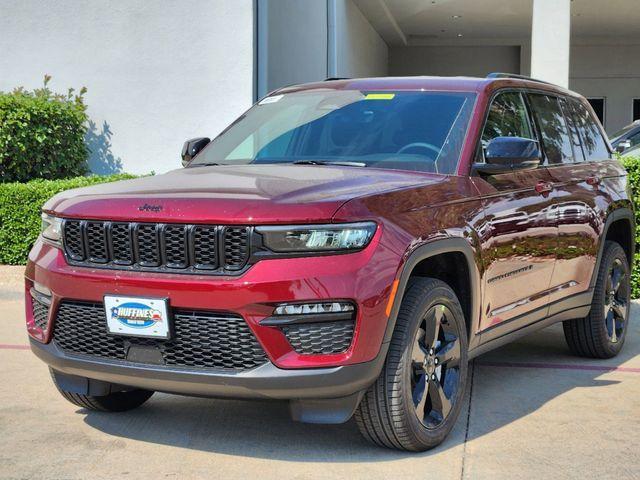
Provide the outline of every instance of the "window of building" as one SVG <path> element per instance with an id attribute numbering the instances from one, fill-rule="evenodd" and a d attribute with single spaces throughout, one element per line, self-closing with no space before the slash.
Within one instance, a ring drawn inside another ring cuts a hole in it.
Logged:
<path id="1" fill-rule="evenodd" d="M 563 113 L 560 108 L 559 102 L 556 97 L 539 94 L 530 94 L 530 101 L 541 133 L 544 150 L 549 164 L 554 164 L 571 163 L 574 161 L 572 145 L 568 130 Z"/>
<path id="2" fill-rule="evenodd" d="M 635 98 L 634 100 L 633 98 L 632 111 L 632 121 L 640 120 L 640 98 Z"/>
<path id="3" fill-rule="evenodd" d="M 603 96 L 599 98 L 587 98 L 587 100 L 591 105 L 596 115 L 600 122 L 604 127 L 605 123 L 605 110 L 606 100 Z"/>
<path id="4" fill-rule="evenodd" d="M 583 104 L 576 100 L 569 101 L 573 106 L 577 129 L 580 134 L 585 160 L 590 161 L 597 161 L 610 158 L 610 154 L 600 129 L 596 122 L 588 110 Z"/>

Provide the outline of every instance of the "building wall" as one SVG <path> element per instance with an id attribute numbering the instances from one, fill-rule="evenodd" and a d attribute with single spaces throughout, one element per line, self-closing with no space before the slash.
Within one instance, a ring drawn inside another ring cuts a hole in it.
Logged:
<path id="1" fill-rule="evenodd" d="M 327 77 L 327 5 L 325 1 L 273 0 L 259 0 L 258 4 L 258 96 L 262 96 L 275 89 L 287 85 L 322 80 Z"/>
<path id="2" fill-rule="evenodd" d="M 394 75 L 434 75 L 453 76 L 457 75 L 485 77 L 489 72 L 499 72 L 520 73 L 520 47 L 516 46 L 411 46 L 409 47 L 395 47 L 390 49 L 389 56 L 389 74 Z"/>
<path id="3" fill-rule="evenodd" d="M 119 168 L 132 173 L 163 172 L 180 166 L 179 154 L 183 140 L 197 136 L 214 136 L 252 103 L 254 96 L 254 11 L 252 0 L 183 0 L 176 2 L 157 0 L 55 0 L 21 0 L 17 2 L 0 1 L 0 90 L 7 91 L 19 86 L 30 88 L 41 86 L 44 74 L 52 75 L 51 89 L 64 92 L 70 87 L 87 87 L 88 113 L 95 125 L 87 140 L 92 150 L 91 166 L 97 173 L 107 173 Z"/>
<path id="4" fill-rule="evenodd" d="M 605 127 L 608 133 L 613 133 L 632 121 L 632 98 L 640 98 L 640 57 L 637 52 L 640 45 L 620 41 L 597 45 L 575 45 L 571 47 L 570 88 L 587 97 L 602 97 L 606 98 L 605 109 Z"/>
<path id="5" fill-rule="evenodd" d="M 357 7 L 352 0 L 330 0 L 330 19 L 329 72 L 330 76 L 351 78 L 360 77 L 386 76 L 388 71 L 388 48 L 386 44 Z"/>

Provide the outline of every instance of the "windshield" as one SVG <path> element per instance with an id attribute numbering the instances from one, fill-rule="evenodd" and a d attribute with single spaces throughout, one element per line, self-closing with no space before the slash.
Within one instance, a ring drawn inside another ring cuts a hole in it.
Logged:
<path id="1" fill-rule="evenodd" d="M 474 93 L 405 91 L 399 92 L 369 92 L 354 90 L 316 89 L 270 96 L 255 105 L 208 145 L 188 166 L 192 167 L 210 164 L 228 165 L 296 163 L 330 164 L 397 169 L 451 174 L 455 173 L 475 97 Z"/>

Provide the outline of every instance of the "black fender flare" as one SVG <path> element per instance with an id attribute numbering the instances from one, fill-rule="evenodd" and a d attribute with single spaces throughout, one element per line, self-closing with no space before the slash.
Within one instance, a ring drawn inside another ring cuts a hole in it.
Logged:
<path id="1" fill-rule="evenodd" d="M 631 248 L 630 257 L 632 263 L 635 251 L 635 217 L 634 213 L 630 208 L 622 207 L 614 210 L 607 216 L 600 237 L 596 262 L 590 283 L 589 288 L 593 289 L 597 280 L 597 273 L 599 270 L 602 257 L 604 253 L 605 241 L 606 236 L 611 225 L 615 222 L 621 220 L 628 220 L 630 224 L 631 236 L 630 242 Z"/>
<path id="2" fill-rule="evenodd" d="M 388 320 L 383 342 L 384 346 L 388 345 L 392 337 L 400 307 L 412 273 L 417 265 L 422 261 L 441 254 L 450 253 L 461 253 L 466 257 L 471 294 L 471 303 L 469 323 L 469 348 L 475 347 L 474 336 L 474 328 L 478 323 L 481 306 L 481 281 L 472 245 L 465 238 L 456 238 L 447 238 L 433 241 L 418 247 L 411 252 L 403 264 L 401 273 L 398 279 L 398 285 Z"/>

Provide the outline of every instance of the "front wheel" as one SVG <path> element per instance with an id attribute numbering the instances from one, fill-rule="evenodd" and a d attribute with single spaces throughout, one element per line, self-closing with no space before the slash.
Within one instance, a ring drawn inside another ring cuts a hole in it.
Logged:
<path id="1" fill-rule="evenodd" d="M 114 392 L 100 396 L 79 394 L 68 391 L 62 388 L 57 382 L 55 372 L 50 368 L 50 373 L 53 381 L 60 394 L 68 401 L 77 406 L 88 410 L 106 412 L 122 412 L 134 409 L 140 406 L 144 403 L 153 395 L 153 391 L 138 389 L 134 389 L 126 391 Z"/>
<path id="2" fill-rule="evenodd" d="M 444 440 L 453 427 L 459 414 L 466 389 L 467 371 L 467 338 L 465 320 L 458 300 L 452 289 L 445 283 L 437 279 L 417 278 L 409 287 L 403 299 L 384 367 L 379 378 L 366 392 L 355 414 L 356 423 L 364 437 L 375 444 L 386 447 L 412 451 L 422 451 L 435 447 Z"/>

